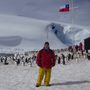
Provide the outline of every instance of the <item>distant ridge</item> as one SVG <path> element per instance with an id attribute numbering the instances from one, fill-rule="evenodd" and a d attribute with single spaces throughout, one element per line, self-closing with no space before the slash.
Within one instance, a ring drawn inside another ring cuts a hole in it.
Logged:
<path id="1" fill-rule="evenodd" d="M 22 39 L 22 37 L 18 36 L 2 36 L 4 37 L 0 37 L 0 45 L 5 46 L 10 46 L 10 47 L 19 45 L 21 43 Z"/>

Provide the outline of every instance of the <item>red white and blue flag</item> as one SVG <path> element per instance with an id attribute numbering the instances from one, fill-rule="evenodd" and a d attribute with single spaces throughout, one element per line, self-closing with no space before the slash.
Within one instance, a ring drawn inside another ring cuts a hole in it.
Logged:
<path id="1" fill-rule="evenodd" d="M 59 12 L 69 12 L 70 8 L 69 10 L 69 4 L 64 5 L 66 6 L 60 7 Z"/>

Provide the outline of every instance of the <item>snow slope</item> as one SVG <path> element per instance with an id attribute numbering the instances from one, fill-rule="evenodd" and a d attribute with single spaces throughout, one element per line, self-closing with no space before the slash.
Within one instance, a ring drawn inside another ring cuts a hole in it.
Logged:
<path id="1" fill-rule="evenodd" d="M 32 64 L 34 65 L 31 67 L 28 65 L 24 66 L 20 65 L 21 66 L 16 66 L 15 64 L 3 65 L 0 63 L 0 90 L 90 90 L 90 61 L 88 60 L 80 60 L 77 64 L 77 62 L 66 64 L 68 65 L 61 65 L 63 64 L 57 65 L 52 69 L 52 75 L 51 82 L 50 82 L 52 86 L 50 87 L 40 86 L 42 87 L 36 88 L 35 86 L 38 73 L 38 66 L 37 68 L 36 64 Z M 42 84 L 43 86 L 43 81 Z"/>
<path id="2" fill-rule="evenodd" d="M 90 37 L 90 30 L 85 28 L 86 27 L 82 27 L 74 25 L 67 24 L 57 23 L 52 23 L 47 27 L 51 27 L 52 28 L 52 32 L 56 35 L 56 37 L 66 45 L 72 45 L 79 44 L 79 43 L 84 41 L 85 38 Z"/>
<path id="3" fill-rule="evenodd" d="M 23 50 L 25 49 L 26 50 L 37 50 L 42 48 L 45 41 L 49 41 L 51 45 L 51 48 L 56 49 L 64 48 L 68 46 L 69 45 L 75 44 L 78 43 L 84 39 L 90 36 L 90 34 L 89 30 L 84 28 L 85 27 L 75 26 L 73 24 L 73 26 L 69 24 L 65 24 L 58 22 L 54 22 L 54 23 L 50 21 L 37 20 L 35 19 L 27 18 L 18 16 L 4 15 L 0 15 L 0 33 L 1 31 L 0 36 L 0 47 L 1 49 L 5 49 L 7 50 L 9 48 L 13 49 L 15 48 Z M 52 27 L 52 23 L 55 27 L 53 30 Z M 55 33 L 55 30 L 57 30 L 57 33 Z M 79 36 L 80 34 L 81 36 L 81 37 Z"/>
<path id="4" fill-rule="evenodd" d="M 1 48 L 5 47 L 3 48 L 8 47 L 23 48 L 32 50 L 37 49 L 35 50 L 42 48 L 43 46 L 43 44 L 46 40 L 47 42 L 47 33 L 46 26 L 51 22 L 46 22 L 38 20 L 26 18 L 18 17 L 19 16 L 14 16 L 0 15 L 0 32 L 1 30 L 0 37 L 0 46 Z M 60 42 L 62 41 L 59 41 L 53 33 L 52 32 L 49 39 L 48 37 L 48 42 L 49 40 L 52 45 L 52 48 L 56 48 L 54 47 L 58 48 L 66 46 Z"/>

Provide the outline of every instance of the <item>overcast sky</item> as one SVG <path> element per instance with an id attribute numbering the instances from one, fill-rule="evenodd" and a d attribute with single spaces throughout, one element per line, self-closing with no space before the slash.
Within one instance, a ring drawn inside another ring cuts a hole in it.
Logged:
<path id="1" fill-rule="evenodd" d="M 60 7 L 68 3 L 70 4 L 70 8 L 71 6 L 71 2 L 69 2 L 73 0 L 70 0 L 0 0 L 0 14 L 4 14 L 17 15 L 28 17 L 39 19 L 46 20 L 58 21 L 68 23 L 72 23 L 72 16 L 73 18 L 73 22 L 74 24 L 78 24 L 84 26 L 90 26 L 90 0 L 74 0 L 73 1 L 74 7 L 78 7 L 74 9 L 69 12 L 65 13 L 62 13 L 58 12 L 59 8 Z"/>

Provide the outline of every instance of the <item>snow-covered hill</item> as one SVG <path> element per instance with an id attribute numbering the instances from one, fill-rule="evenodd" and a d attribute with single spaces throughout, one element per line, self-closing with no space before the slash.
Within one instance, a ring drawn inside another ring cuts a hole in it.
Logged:
<path id="1" fill-rule="evenodd" d="M 68 1 L 70 0 L 38 0 L 38 2 L 35 0 L 0 0 L 0 50 L 1 52 L 6 50 L 9 49 L 11 50 L 12 49 L 16 48 L 21 50 L 25 49 L 32 50 L 36 50 L 42 48 L 45 41 L 49 41 L 51 45 L 51 48 L 55 49 L 56 48 L 64 48 L 68 46 L 66 45 L 76 44 L 83 40 L 85 38 L 90 36 L 90 19 L 89 21 L 90 14 L 89 10 L 90 11 L 89 7 L 90 1 L 88 0 L 77 0 L 73 1 L 73 5 L 78 8 L 75 8 L 74 10 L 67 13 L 62 13 L 58 12 L 60 6 L 65 5 L 66 3 L 70 3 L 70 9 L 72 5 L 71 2 Z M 54 29 L 52 29 L 52 24 L 56 25 Z M 71 24 L 72 18 L 73 15 L 73 24 Z"/>
<path id="2" fill-rule="evenodd" d="M 51 46 L 51 48 L 56 49 L 64 48 L 68 46 L 66 45 L 71 45 L 77 43 L 81 41 L 83 41 L 83 39 L 89 36 L 90 36 L 90 34 L 89 30 L 82 27 L 77 26 L 73 26 L 69 24 L 65 24 L 58 22 L 54 22 L 54 23 L 50 21 L 37 20 L 35 19 L 27 18 L 18 16 L 4 15 L 0 15 L 0 33 L 1 31 L 0 36 L 0 47 L 1 49 L 5 48 L 3 49 L 12 48 L 10 49 L 14 48 L 30 50 L 37 50 L 42 48 L 45 41 L 49 41 Z M 54 25 L 54 28 L 52 28 L 52 25 Z M 80 37 L 79 35 L 81 34 L 82 36 Z M 57 31 L 57 33 L 54 32 Z"/>
<path id="3" fill-rule="evenodd" d="M 60 24 L 56 23 L 52 23 L 47 27 L 51 27 L 52 31 L 61 42 L 62 40 L 62 44 L 63 43 L 66 45 L 72 45 L 79 44 L 79 43 L 84 41 L 84 39 L 90 36 L 90 30 L 85 28 L 85 27 L 76 26 L 74 25 L 66 24 L 58 23 Z"/>
<path id="4" fill-rule="evenodd" d="M 51 22 L 47 22 L 33 19 L 19 17 L 17 16 L 13 16 L 1 15 L 0 18 L 1 21 L 0 22 L 0 47 L 3 48 L 8 47 L 15 48 L 13 47 L 17 48 L 21 48 L 31 50 L 35 50 L 39 49 L 43 47 L 43 44 L 46 40 L 47 42 L 47 31 L 46 29 L 47 25 Z M 52 45 L 51 47 L 55 48 L 55 47 L 58 48 L 66 46 L 60 42 L 52 32 L 50 36 L 48 39 Z M 57 47 L 56 46 L 57 44 Z"/>

